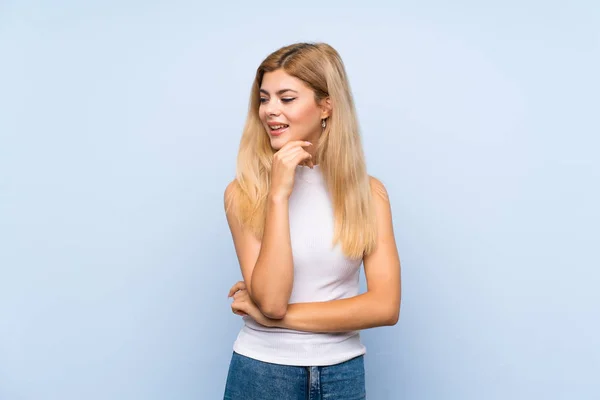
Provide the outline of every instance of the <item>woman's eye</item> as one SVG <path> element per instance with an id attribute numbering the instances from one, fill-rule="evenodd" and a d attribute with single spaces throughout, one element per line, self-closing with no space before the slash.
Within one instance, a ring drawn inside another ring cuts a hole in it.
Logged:
<path id="1" fill-rule="evenodd" d="M 282 98 L 282 102 L 287 103 L 291 102 L 292 101 L 296 99 L 294 98 Z"/>
<path id="2" fill-rule="evenodd" d="M 265 103 L 269 100 L 267 98 L 263 98 L 261 97 L 259 101 L 261 102 L 259 103 Z"/>

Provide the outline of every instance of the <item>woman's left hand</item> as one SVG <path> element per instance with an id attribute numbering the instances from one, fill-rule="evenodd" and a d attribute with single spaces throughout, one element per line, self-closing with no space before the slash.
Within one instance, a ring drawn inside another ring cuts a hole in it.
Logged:
<path id="1" fill-rule="evenodd" d="M 229 292 L 228 297 L 233 297 L 233 301 L 231 307 L 233 313 L 242 316 L 248 315 L 249 316 L 258 323 L 264 326 L 273 327 L 275 321 L 263 315 L 259 308 L 256 305 L 247 292 L 245 283 L 241 281 L 233 285 Z"/>

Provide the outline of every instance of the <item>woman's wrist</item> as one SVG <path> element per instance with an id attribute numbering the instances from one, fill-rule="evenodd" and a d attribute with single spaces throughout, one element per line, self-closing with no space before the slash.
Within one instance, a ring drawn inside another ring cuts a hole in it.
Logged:
<path id="1" fill-rule="evenodd" d="M 282 204 L 286 203 L 289 199 L 289 195 L 279 193 L 275 192 L 269 192 L 268 196 L 267 197 L 269 202 L 273 204 Z"/>
<path id="2" fill-rule="evenodd" d="M 283 319 L 273 319 L 269 318 L 269 326 L 267 327 L 274 328 L 285 328 L 284 324 L 283 323 Z"/>

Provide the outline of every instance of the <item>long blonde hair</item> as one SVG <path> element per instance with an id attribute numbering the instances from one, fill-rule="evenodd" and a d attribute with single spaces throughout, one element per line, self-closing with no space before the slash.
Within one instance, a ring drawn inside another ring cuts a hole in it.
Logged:
<path id="1" fill-rule="evenodd" d="M 270 175 L 274 151 L 271 146 L 269 138 L 259 118 L 260 90 L 264 74 L 280 69 L 302 81 L 314 91 L 316 102 L 329 97 L 332 105 L 332 112 L 316 146 L 316 157 L 331 195 L 335 224 L 333 244 L 340 243 L 343 253 L 350 258 L 360 258 L 374 249 L 376 240 L 376 223 L 369 178 L 366 168 L 354 103 L 342 59 L 335 49 L 325 43 L 297 43 L 277 50 L 266 58 L 258 68 L 251 92 L 249 109 L 239 148 L 235 185 L 230 197 L 226 200 L 228 209 L 233 206 L 233 211 L 242 225 L 261 239 L 264 229 L 267 197 L 270 185 Z"/>

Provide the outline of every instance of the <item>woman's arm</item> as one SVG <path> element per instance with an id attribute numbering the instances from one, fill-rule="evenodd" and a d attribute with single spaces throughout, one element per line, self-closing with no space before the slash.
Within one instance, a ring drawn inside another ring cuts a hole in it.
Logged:
<path id="1" fill-rule="evenodd" d="M 369 255 L 364 258 L 365 275 L 367 283 L 367 292 L 351 298 L 324 302 L 298 303 L 289 305 L 285 317 L 277 321 L 272 321 L 273 326 L 297 330 L 313 332 L 338 332 L 365 329 L 379 326 L 394 325 L 398 322 L 401 299 L 401 283 L 400 262 L 395 241 L 392 222 L 391 209 L 387 192 L 383 184 L 375 178 L 371 178 L 371 187 L 376 208 L 377 228 L 378 232 L 375 250 Z"/>
<path id="2" fill-rule="evenodd" d="M 282 319 L 274 320 L 263 316 L 244 292 L 245 286 L 242 281 L 232 287 L 228 296 L 234 296 L 232 307 L 234 312 L 243 311 L 262 325 L 312 332 L 339 332 L 364 329 L 380 326 L 393 325 L 398 322 L 401 298 L 401 285 L 400 262 L 395 242 L 389 201 L 386 190 L 382 183 L 372 177 L 371 186 L 375 203 L 378 233 L 376 248 L 372 253 L 364 258 L 364 264 L 367 283 L 367 292 L 351 298 L 322 302 L 298 303 L 288 305 L 287 312 Z"/>
<path id="3" fill-rule="evenodd" d="M 284 197 L 269 196 L 267 205 L 265 226 L 262 242 L 252 233 L 242 227 L 234 214 L 232 207 L 227 207 L 236 183 L 232 182 L 228 186 L 225 193 L 226 214 L 244 281 L 249 295 L 263 314 L 271 319 L 279 319 L 285 315 L 293 284 L 293 265 L 289 227 L 288 199 Z"/>
<path id="4" fill-rule="evenodd" d="M 306 141 L 290 141 L 285 144 L 273 156 L 270 175 L 271 181 L 267 199 L 265 222 L 262 238 L 260 240 L 242 226 L 234 214 L 235 207 L 229 207 L 236 182 L 230 183 L 225 192 L 225 207 L 228 221 L 245 284 L 249 295 L 264 315 L 276 319 L 284 318 L 293 287 L 293 266 L 289 222 L 289 198 L 293 190 L 296 168 L 301 162 L 312 167 L 312 155 L 303 148 L 313 145 Z"/>
<path id="5" fill-rule="evenodd" d="M 381 326 L 391 326 L 396 324 L 399 314 L 394 311 L 392 304 L 384 305 L 385 300 L 369 293 L 365 293 L 355 297 L 344 299 L 318 303 L 302 303 L 290 304 L 284 318 L 279 320 L 272 320 L 270 326 L 310 332 L 341 332 L 366 329 Z"/>

